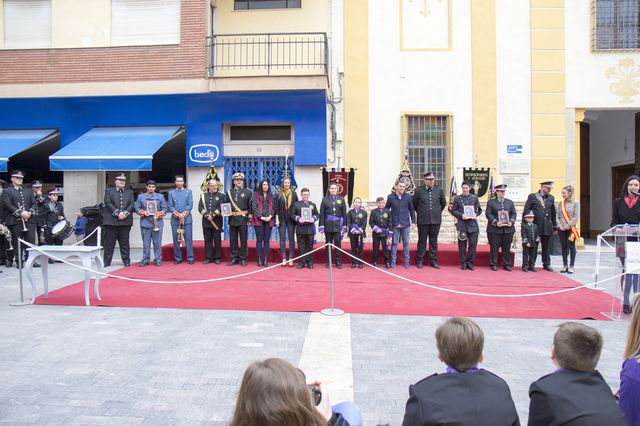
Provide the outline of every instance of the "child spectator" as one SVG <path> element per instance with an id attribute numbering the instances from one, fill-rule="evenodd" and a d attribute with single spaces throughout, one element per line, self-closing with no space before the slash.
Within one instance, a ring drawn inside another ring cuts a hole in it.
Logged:
<path id="1" fill-rule="evenodd" d="M 81 208 L 77 213 L 77 218 L 74 227 L 74 233 L 76 237 L 76 241 L 80 241 L 84 239 L 86 234 L 86 229 L 88 221 L 84 214 L 84 212 Z"/>
<path id="2" fill-rule="evenodd" d="M 538 244 L 541 240 L 537 226 L 534 222 L 535 215 L 532 210 L 524 215 L 524 220 L 521 226 L 522 249 L 523 247 L 522 256 L 523 260 L 522 267 L 522 272 L 536 272 L 535 264 L 537 256 L 537 250 Z"/>

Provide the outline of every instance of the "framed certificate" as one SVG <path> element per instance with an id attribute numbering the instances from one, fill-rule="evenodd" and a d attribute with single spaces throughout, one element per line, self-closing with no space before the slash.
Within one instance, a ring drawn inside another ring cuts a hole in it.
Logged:
<path id="1" fill-rule="evenodd" d="M 464 208 L 463 214 L 469 218 L 476 218 L 475 209 L 473 205 L 465 205 Z"/>
<path id="2" fill-rule="evenodd" d="M 155 200 L 147 200 L 146 203 L 146 210 L 147 214 L 153 216 L 157 214 L 158 212 L 158 202 Z"/>
<path id="3" fill-rule="evenodd" d="M 221 215 L 224 217 L 228 217 L 232 215 L 232 208 L 230 203 L 222 203 L 220 206 L 221 211 Z"/>
<path id="4" fill-rule="evenodd" d="M 505 210 L 502 210 L 498 212 L 498 223 L 502 225 L 510 225 L 510 223 L 509 212 Z"/>
<path id="5" fill-rule="evenodd" d="M 312 209 L 309 207 L 302 207 L 301 210 L 301 217 L 304 222 L 313 222 L 312 213 Z"/>

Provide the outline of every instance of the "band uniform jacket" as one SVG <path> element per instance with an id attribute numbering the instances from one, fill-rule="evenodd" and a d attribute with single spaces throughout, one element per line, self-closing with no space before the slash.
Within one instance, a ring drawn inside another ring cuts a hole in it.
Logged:
<path id="1" fill-rule="evenodd" d="M 476 216 L 480 215 L 483 212 L 478 199 L 473 193 L 466 196 L 461 194 L 455 197 L 451 210 L 451 214 L 458 219 L 456 225 L 457 231 L 463 231 L 467 233 L 479 233 L 479 227 L 477 219 L 471 219 L 463 220 L 462 217 L 464 213 L 464 206 L 473 206 Z"/>
<path id="2" fill-rule="evenodd" d="M 5 226 L 11 226 L 21 221 L 20 214 L 23 211 L 27 211 L 31 213 L 31 217 L 25 220 L 26 225 L 36 225 L 36 213 L 31 190 L 23 188 L 16 189 L 13 185 L 3 190 L 3 202 L 6 212 Z"/>
<path id="3" fill-rule="evenodd" d="M 0 224 L 5 224 L 5 221 L 8 214 L 8 210 L 5 208 L 4 203 L 4 191 L 0 190 Z"/>
<path id="4" fill-rule="evenodd" d="M 362 231 L 361 235 L 363 239 L 366 238 L 366 234 L 367 218 L 368 217 L 367 212 L 363 209 L 361 207 L 357 213 L 355 209 L 350 210 L 347 214 L 347 227 L 349 228 L 349 235 L 357 235 L 355 234 L 351 234 L 350 232 L 353 227 L 353 225 L 357 225 Z"/>
<path id="5" fill-rule="evenodd" d="M 388 230 L 392 230 L 392 220 L 391 211 L 386 208 L 380 209 L 376 207 L 376 208 L 371 211 L 369 220 L 369 224 L 372 229 L 372 234 L 375 226 Z M 386 237 L 387 233 L 384 231 L 377 234 L 377 235 L 382 237 Z"/>
<path id="6" fill-rule="evenodd" d="M 46 195 L 42 194 L 38 195 L 32 192 L 32 204 L 35 211 L 36 212 L 35 219 L 38 227 L 41 227 L 47 225 L 48 207 L 49 200 Z"/>
<path id="7" fill-rule="evenodd" d="M 224 194 L 220 192 L 210 193 L 211 192 L 202 193 L 198 204 L 198 210 L 202 215 L 202 224 L 203 228 L 209 228 L 216 229 L 207 218 L 208 214 L 212 216 L 213 223 L 217 226 L 217 230 L 222 230 L 223 226 L 223 218 L 221 215 L 221 205 L 225 200 Z"/>
<path id="8" fill-rule="evenodd" d="M 515 226 L 517 213 L 513 202 L 509 199 L 503 197 L 502 202 L 497 198 L 492 198 L 487 203 L 485 214 L 488 220 L 486 234 L 511 234 L 515 233 Z M 505 226 L 501 227 L 497 226 L 499 214 L 500 211 L 507 211 L 509 215 L 509 220 L 511 224 L 509 227 Z"/>
<path id="9" fill-rule="evenodd" d="M 60 216 L 64 218 L 63 203 L 59 201 L 54 202 L 50 200 L 43 204 L 43 215 L 44 225 L 50 229 L 60 220 Z"/>
<path id="10" fill-rule="evenodd" d="M 163 194 L 155 193 L 151 195 L 146 192 L 139 194 L 134 205 L 135 212 L 139 214 L 143 210 L 148 214 L 145 216 L 140 218 L 140 227 L 154 229 L 154 219 L 153 215 L 150 215 L 147 206 L 147 201 L 155 201 L 157 213 L 162 211 L 165 215 L 168 210 L 167 203 Z M 156 223 L 161 230 L 163 226 L 163 218 L 157 218 Z"/>
<path id="11" fill-rule="evenodd" d="M 103 225 L 120 226 L 133 226 L 133 219 L 132 214 L 134 210 L 134 195 L 132 190 L 128 187 L 123 188 L 120 190 L 115 187 L 110 187 L 105 192 L 104 202 L 105 208 L 103 214 Z M 123 220 L 118 220 L 118 216 L 122 211 L 127 217 Z"/>
<path id="12" fill-rule="evenodd" d="M 623 426 L 627 425 L 622 413 L 616 402 L 611 389 L 597 370 L 592 372 L 583 372 L 572 370 L 561 370 L 543 377 L 531 384 L 529 391 L 530 401 L 528 426 L 541 426 L 560 425 L 583 426 L 603 425 L 610 426 Z"/>
<path id="13" fill-rule="evenodd" d="M 234 187 L 227 190 L 225 200 L 232 205 L 231 206 L 232 216 L 227 217 L 229 226 L 241 226 L 246 225 L 250 222 L 251 212 L 251 204 L 253 193 L 252 189 L 242 188 L 237 192 Z"/>
<path id="14" fill-rule="evenodd" d="M 533 222 L 530 224 L 525 221 L 521 225 L 521 237 L 523 248 L 528 243 L 532 244 L 532 248 L 540 239 L 540 234 L 539 236 L 537 225 Z"/>
<path id="15" fill-rule="evenodd" d="M 341 232 L 341 228 L 346 225 L 347 208 L 346 203 L 343 197 L 336 195 L 334 200 L 332 196 L 327 196 L 323 198 L 320 207 L 320 213 L 319 226 L 324 228 L 324 232 Z M 341 220 L 327 220 L 326 215 L 332 215 L 343 219 Z"/>
<path id="16" fill-rule="evenodd" d="M 309 201 L 306 206 L 305 206 L 303 201 L 299 201 L 294 204 L 290 216 L 291 220 L 296 223 L 296 234 L 307 235 L 315 235 L 315 224 L 319 219 L 319 214 L 316 206 L 313 202 Z M 312 209 L 312 217 L 314 218 L 314 222 L 312 223 L 307 222 L 303 223 L 299 223 L 298 219 L 301 215 L 302 209 L 303 207 L 308 207 Z"/>
<path id="17" fill-rule="evenodd" d="M 553 231 L 556 226 L 556 213 L 554 197 L 550 194 L 542 196 L 543 203 L 539 202 L 537 195 L 541 192 L 536 192 L 529 195 L 525 204 L 524 210 L 525 214 L 532 210 L 535 216 L 534 221 L 538 226 L 539 234 L 545 236 L 549 236 L 553 234 Z"/>
<path id="18" fill-rule="evenodd" d="M 444 191 L 435 185 L 430 189 L 425 186 L 421 186 L 416 189 L 413 195 L 413 205 L 417 215 L 417 224 L 420 225 L 441 224 L 442 220 L 442 212 L 446 206 L 446 201 Z"/>
<path id="19" fill-rule="evenodd" d="M 504 380 L 488 371 L 483 370 L 473 372 L 459 373 L 435 374 L 424 379 L 409 388 L 410 396 L 406 404 L 403 426 L 430 426 L 453 425 L 496 426 L 511 426 L 520 425 L 518 415 L 508 386 Z"/>

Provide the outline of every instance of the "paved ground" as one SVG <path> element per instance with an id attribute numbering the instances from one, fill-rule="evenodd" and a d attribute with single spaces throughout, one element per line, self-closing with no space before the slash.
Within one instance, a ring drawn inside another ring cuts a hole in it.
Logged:
<path id="1" fill-rule="evenodd" d="M 309 376 L 327 380 L 332 399 L 353 398 L 363 412 L 367 424 L 401 425 L 409 384 L 445 368 L 436 358 L 434 331 L 444 318 L 436 317 L 365 315 L 346 315 L 336 319 L 308 313 L 292 313 L 43 306 L 10 307 L 19 297 L 16 269 L 2 269 L 0 284 L 0 424 L 202 424 L 223 425 L 229 421 L 241 376 L 247 364 L 254 360 L 277 356 L 303 367 Z M 526 423 L 528 411 L 528 386 L 535 379 L 553 370 L 549 356 L 551 339 L 559 320 L 532 320 L 479 318 L 486 335 L 484 367 L 502 376 L 509 383 L 522 423 Z M 587 321 L 603 333 L 606 345 L 598 368 L 613 388 L 617 387 L 626 330 L 626 321 Z M 81 274 L 57 263 L 51 269 L 52 289 L 80 280 Z M 579 253 L 576 280 L 586 283 L 592 280 L 595 253 Z M 618 268 L 611 254 L 603 258 L 601 279 L 613 275 Z M 617 293 L 613 281 L 600 286 L 612 293 Z M 553 257 L 554 266 L 561 262 Z M 132 258 L 140 259 L 137 251 Z M 544 271 L 537 274 L 543 280 Z"/>

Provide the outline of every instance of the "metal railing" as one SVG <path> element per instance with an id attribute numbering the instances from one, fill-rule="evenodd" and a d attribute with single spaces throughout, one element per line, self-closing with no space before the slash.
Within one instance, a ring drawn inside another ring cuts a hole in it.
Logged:
<path id="1" fill-rule="evenodd" d="M 208 71 L 210 77 L 225 75 L 245 75 L 322 74 L 326 75 L 328 71 L 328 46 L 326 33 L 304 32 L 306 33 L 272 33 L 250 34 L 217 34 L 207 38 L 208 60 Z"/>

